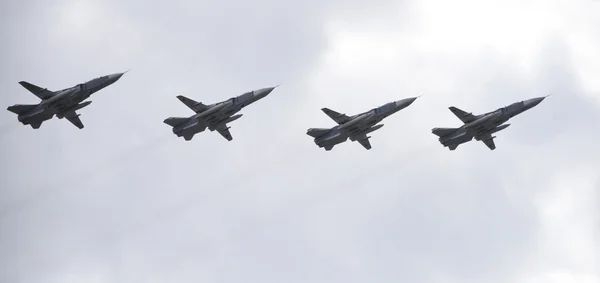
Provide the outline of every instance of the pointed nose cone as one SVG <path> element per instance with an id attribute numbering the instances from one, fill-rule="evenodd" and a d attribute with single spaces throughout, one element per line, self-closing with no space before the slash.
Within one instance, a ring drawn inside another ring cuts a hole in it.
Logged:
<path id="1" fill-rule="evenodd" d="M 120 79 L 127 71 L 122 73 L 117 73 L 109 75 L 108 76 L 109 81 L 112 83 L 113 83 Z"/>
<path id="2" fill-rule="evenodd" d="M 258 100 L 265 97 L 272 92 L 275 88 L 279 86 L 280 85 L 276 85 L 278 86 L 265 88 L 255 91 L 254 93 Z"/>
<path id="3" fill-rule="evenodd" d="M 395 102 L 396 106 L 400 108 L 404 108 L 412 104 L 416 99 L 420 97 L 420 96 L 416 97 L 415 97 L 403 99 Z"/>
<path id="4" fill-rule="evenodd" d="M 525 108 L 528 109 L 532 108 L 536 106 L 543 101 L 546 97 L 536 97 L 538 98 L 534 98 L 523 101 L 524 105 Z"/>

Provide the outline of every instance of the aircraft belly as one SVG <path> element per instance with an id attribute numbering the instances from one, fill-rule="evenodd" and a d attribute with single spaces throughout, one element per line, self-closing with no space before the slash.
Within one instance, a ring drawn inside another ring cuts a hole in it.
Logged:
<path id="1" fill-rule="evenodd" d="M 188 134 L 192 134 L 204 131 L 206 127 L 205 126 L 204 124 L 199 121 L 195 121 L 195 122 L 190 123 L 181 127 L 176 128 L 175 127 L 173 131 L 179 136 L 185 135 Z"/>
<path id="2" fill-rule="evenodd" d="M 75 106 L 76 105 L 83 101 L 72 96 L 69 96 L 57 101 L 58 102 L 53 103 L 51 108 L 55 111 L 58 112 L 63 112 L 68 109 Z"/>
<path id="3" fill-rule="evenodd" d="M 465 131 L 460 131 L 462 132 L 457 133 L 442 141 L 443 145 L 459 144 L 464 143 L 470 141 L 473 137 L 472 135 Z"/>
<path id="4" fill-rule="evenodd" d="M 368 123 L 358 123 L 346 129 L 345 129 L 348 134 L 349 132 L 349 135 L 354 135 L 358 133 L 362 132 L 372 126 L 372 124 Z"/>
<path id="5" fill-rule="evenodd" d="M 224 119 L 228 116 L 223 113 L 217 112 L 204 117 L 203 116 L 203 120 L 208 124 L 215 124 Z"/>
<path id="6" fill-rule="evenodd" d="M 340 132 L 336 132 L 336 133 L 329 134 L 322 138 L 320 138 L 317 142 L 318 145 L 322 147 L 324 146 L 335 145 L 346 141 L 347 140 L 347 136 Z"/>
<path id="7" fill-rule="evenodd" d="M 50 119 L 55 115 L 50 113 L 41 111 L 42 112 L 38 112 L 34 115 L 29 116 L 24 118 L 25 119 L 19 119 L 19 121 L 26 125 L 29 124 L 40 123 Z"/>
<path id="8" fill-rule="evenodd" d="M 37 108 L 36 108 L 34 112 L 28 113 L 27 113 L 26 117 L 33 117 L 38 116 L 44 113 L 45 111 L 46 113 L 46 110 L 40 107 L 39 107 Z"/>
<path id="9" fill-rule="evenodd" d="M 495 117 L 495 119 L 491 119 L 486 121 L 486 122 L 479 125 L 473 128 L 472 129 L 473 132 L 477 134 L 481 134 L 492 130 L 502 124 L 508 120 L 500 117 Z"/>

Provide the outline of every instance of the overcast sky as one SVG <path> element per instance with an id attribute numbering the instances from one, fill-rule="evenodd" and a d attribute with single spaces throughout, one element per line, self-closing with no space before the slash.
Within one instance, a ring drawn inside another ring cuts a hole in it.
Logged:
<path id="1" fill-rule="evenodd" d="M 25 0 L 0 2 L 0 106 L 36 103 L 40 100 L 17 83 L 22 80 L 56 91 L 99 76 L 129 70 L 119 81 L 89 98 L 94 103 L 80 111 L 85 128 L 80 130 L 64 120 L 48 120 L 37 131 L 20 124 L 13 113 L 0 110 L 0 282 L 206 282 L 230 283 L 246 282 L 593 283 L 600 281 L 600 0 L 399 0 L 209 1 Z M 266 98 L 242 110 L 244 117 L 230 124 L 234 141 L 228 142 L 215 132 L 200 133 L 190 143 L 176 137 L 162 121 L 169 116 L 188 116 L 193 113 L 174 97 L 180 93 L 208 105 L 254 89 L 283 84 Z M 431 127 L 458 127 L 462 124 L 446 107 L 453 106 L 478 114 L 550 92 L 553 96 L 509 122 L 511 126 L 496 135 L 497 150 L 491 151 L 478 141 L 465 144 L 452 152 L 440 145 Z M 324 106 L 351 116 L 393 100 L 422 95 L 414 104 L 383 121 L 384 127 L 371 135 L 372 150 L 366 151 L 358 143 L 344 143 L 325 153 L 306 134 L 308 127 L 332 127 L 335 123 L 319 110 Z"/>

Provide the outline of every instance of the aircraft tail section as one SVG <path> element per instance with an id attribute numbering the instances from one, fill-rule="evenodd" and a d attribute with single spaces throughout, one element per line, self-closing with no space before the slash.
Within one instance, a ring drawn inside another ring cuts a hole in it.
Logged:
<path id="1" fill-rule="evenodd" d="M 187 121 L 188 119 L 189 118 L 177 117 L 170 117 L 166 119 L 163 122 L 168 125 L 174 127 L 183 123 Z"/>
<path id="2" fill-rule="evenodd" d="M 329 130 L 331 129 L 319 128 L 311 128 L 307 130 L 307 135 L 312 136 L 310 137 L 316 138 L 324 135 L 331 131 Z"/>
<path id="3" fill-rule="evenodd" d="M 14 105 L 7 108 L 7 110 L 19 115 L 26 113 L 36 108 L 38 106 L 36 105 L 32 105 L 16 104 L 18 105 Z"/>
<path id="4" fill-rule="evenodd" d="M 443 137 L 447 135 L 449 135 L 453 133 L 458 129 L 456 128 L 434 128 L 433 130 L 432 128 L 432 133 L 438 136 L 439 137 Z"/>

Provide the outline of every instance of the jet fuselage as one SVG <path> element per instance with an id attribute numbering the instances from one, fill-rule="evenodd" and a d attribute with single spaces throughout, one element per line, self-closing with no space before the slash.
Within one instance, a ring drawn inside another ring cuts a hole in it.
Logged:
<path id="1" fill-rule="evenodd" d="M 320 136 L 315 137 L 314 141 L 319 147 L 323 147 L 327 149 L 344 142 L 349 138 L 353 141 L 357 140 L 357 136 L 365 135 L 381 128 L 384 125 L 376 125 L 380 122 L 391 115 L 409 106 L 417 98 L 409 98 L 389 103 L 384 105 L 350 117 L 348 121 L 331 128 L 327 132 Z M 316 129 L 325 132 L 324 129 Z"/>
<path id="2" fill-rule="evenodd" d="M 197 133 L 202 132 L 207 128 L 211 131 L 213 131 L 226 126 L 226 124 L 238 119 L 242 117 L 242 114 L 234 115 L 240 111 L 245 107 L 267 96 L 275 87 L 270 87 L 244 93 L 244 94 L 210 105 L 208 105 L 206 109 L 195 114 L 185 119 L 184 122 L 174 126 L 172 130 L 174 134 L 180 137 L 185 136 L 191 137 Z"/>
<path id="3" fill-rule="evenodd" d="M 459 145 L 471 141 L 473 138 L 478 141 L 492 138 L 491 134 L 498 132 L 507 128 L 511 124 L 503 124 L 512 118 L 538 105 L 545 97 L 540 97 L 514 103 L 491 112 L 476 116 L 474 120 L 468 123 L 466 123 L 452 132 L 439 137 L 439 141 L 445 146 L 455 148 Z M 440 128 L 433 128 L 435 130 Z"/>
<path id="4" fill-rule="evenodd" d="M 91 102 L 80 103 L 91 96 L 90 95 L 116 82 L 124 73 L 118 73 L 93 79 L 87 82 L 69 88 L 54 92 L 54 94 L 50 97 L 41 101 L 40 103 L 30 110 L 24 113 L 18 114 L 18 120 L 24 124 L 39 123 L 51 119 L 52 119 L 55 114 L 59 119 L 62 119 L 66 113 L 80 109 L 89 105 Z"/>

